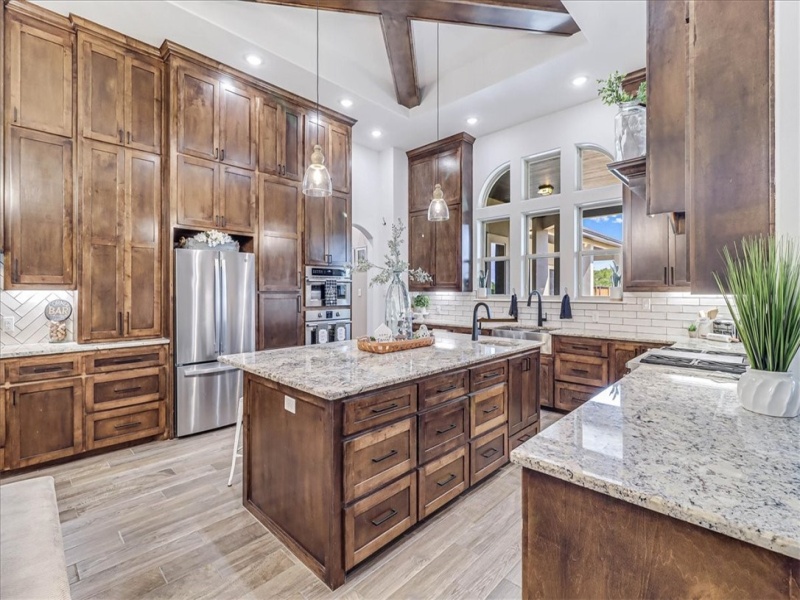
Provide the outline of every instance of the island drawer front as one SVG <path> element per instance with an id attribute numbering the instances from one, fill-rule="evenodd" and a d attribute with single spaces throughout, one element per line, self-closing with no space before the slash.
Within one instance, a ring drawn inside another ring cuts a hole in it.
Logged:
<path id="1" fill-rule="evenodd" d="M 557 381 L 555 384 L 554 405 L 556 409 L 571 411 L 581 406 L 599 393 L 604 388 L 599 388 Z"/>
<path id="2" fill-rule="evenodd" d="M 165 402 L 160 401 L 140 405 L 87 414 L 86 418 L 87 440 L 87 446 L 89 450 L 118 444 L 134 440 L 161 435 L 165 430 Z"/>
<path id="3" fill-rule="evenodd" d="M 349 570 L 412 527 L 417 521 L 417 504 L 416 473 L 412 473 L 345 509 L 344 522 L 345 536 L 345 569 Z"/>
<path id="4" fill-rule="evenodd" d="M 454 451 L 433 461 L 418 469 L 418 487 L 419 501 L 418 512 L 420 521 L 430 515 L 456 497 L 468 488 L 469 482 L 469 456 L 466 446 L 462 446 Z"/>
<path id="5" fill-rule="evenodd" d="M 126 370 L 133 368 L 137 369 L 148 367 L 166 365 L 166 346 L 148 346 L 114 350 L 100 351 L 86 358 L 86 373 L 93 373 Z"/>
<path id="6" fill-rule="evenodd" d="M 474 392 L 490 387 L 499 383 L 507 381 L 508 369 L 508 361 L 505 360 L 501 361 L 497 361 L 475 367 L 470 370 L 470 377 L 471 391 Z"/>
<path id="7" fill-rule="evenodd" d="M 525 428 L 513 435 L 509 439 L 509 451 L 513 450 L 539 433 L 540 429 L 540 422 L 537 422 Z"/>
<path id="8" fill-rule="evenodd" d="M 586 356 L 563 354 L 556 354 L 555 359 L 555 380 L 599 387 L 604 387 L 608 385 L 609 370 L 608 359 Z"/>
<path id="9" fill-rule="evenodd" d="M 470 396 L 470 437 L 473 438 L 493 429 L 507 421 L 507 386 L 505 382 L 490 388 L 474 393 Z"/>
<path id="10" fill-rule="evenodd" d="M 555 354 L 562 353 L 575 354 L 583 356 L 590 356 L 604 358 L 608 358 L 608 342 L 601 339 L 569 337 L 556 335 L 554 337 L 553 350 Z"/>
<path id="11" fill-rule="evenodd" d="M 378 392 L 364 396 L 344 404 L 343 426 L 343 435 L 347 436 L 414 414 L 417 410 L 417 389 L 415 384 L 391 390 Z"/>
<path id="12" fill-rule="evenodd" d="M 509 462 L 509 449 L 507 428 L 502 427 L 470 442 L 470 485 L 474 485 Z"/>
<path id="13" fill-rule="evenodd" d="M 93 375 L 88 377 L 86 391 L 86 411 L 92 412 L 117 408 L 161 400 L 166 397 L 167 389 L 167 376 L 166 367 L 156 367 L 140 370 Z"/>
<path id="14" fill-rule="evenodd" d="M 418 434 L 419 448 L 419 463 L 423 464 L 464 444 L 469 440 L 469 412 L 468 399 L 464 398 L 444 405 L 419 416 Z"/>
<path id="15" fill-rule="evenodd" d="M 387 483 L 415 468 L 417 464 L 417 451 L 416 418 L 412 417 L 386 427 L 363 434 L 344 443 L 344 494 L 346 503 L 351 502 L 376 490 Z"/>
<path id="16" fill-rule="evenodd" d="M 425 380 L 419 383 L 419 398 L 420 410 L 424 410 L 465 395 L 469 394 L 469 375 L 468 371 L 464 370 L 433 377 Z"/>
<path id="17" fill-rule="evenodd" d="M 7 382 L 18 383 L 40 381 L 52 379 L 79 376 L 81 372 L 80 355 L 50 355 L 9 361 L 5 365 Z"/>

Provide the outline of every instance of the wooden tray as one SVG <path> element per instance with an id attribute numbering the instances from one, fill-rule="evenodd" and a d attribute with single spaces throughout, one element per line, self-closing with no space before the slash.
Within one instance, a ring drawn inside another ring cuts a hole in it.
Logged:
<path id="1" fill-rule="evenodd" d="M 369 337 L 362 337 L 357 340 L 357 349 L 367 352 L 379 354 L 383 354 L 430 346 L 434 344 L 435 340 L 434 336 L 429 336 L 431 337 L 408 340 L 385 342 L 370 341 Z"/>

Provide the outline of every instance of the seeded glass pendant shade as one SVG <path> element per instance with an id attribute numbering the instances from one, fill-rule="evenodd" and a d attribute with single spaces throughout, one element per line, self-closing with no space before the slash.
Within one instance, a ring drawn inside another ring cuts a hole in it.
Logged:
<path id="1" fill-rule="evenodd" d="M 436 183 L 434 187 L 433 196 L 428 209 L 428 221 L 435 222 L 440 222 L 449 220 L 449 209 L 445 200 L 440 184 Z M 437 142 L 440 138 L 439 117 L 440 116 L 439 105 L 439 32 L 439 23 L 437 23 L 436 37 L 437 57 L 437 81 L 436 88 L 437 92 L 436 99 L 437 104 L 436 110 Z"/>
<path id="2" fill-rule="evenodd" d="M 444 196 L 440 184 L 435 184 L 433 196 L 428 209 L 428 220 L 434 222 L 445 221 L 449 220 L 449 209 L 444 199 Z"/>
<path id="3" fill-rule="evenodd" d="M 317 109 L 315 125 L 316 127 L 316 144 L 313 149 L 311 157 L 311 162 L 304 176 L 302 186 L 303 192 L 306 196 L 319 197 L 325 197 L 332 194 L 332 181 L 329 172 L 325 166 L 325 160 L 322 148 L 319 144 L 319 0 L 317 4 L 316 21 L 316 67 L 317 89 Z"/>

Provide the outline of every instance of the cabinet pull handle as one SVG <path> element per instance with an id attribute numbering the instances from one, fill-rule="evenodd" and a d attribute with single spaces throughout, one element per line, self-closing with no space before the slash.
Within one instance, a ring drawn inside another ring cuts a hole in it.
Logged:
<path id="1" fill-rule="evenodd" d="M 437 429 L 436 432 L 437 435 L 440 435 L 449 431 L 457 427 L 456 423 L 453 423 L 444 429 Z"/>
<path id="2" fill-rule="evenodd" d="M 398 407 L 398 403 L 391 403 L 393 404 L 387 406 L 383 408 L 373 408 L 370 412 L 377 414 L 383 413 L 394 409 Z"/>
<path id="3" fill-rule="evenodd" d="M 13 278 L 14 282 L 18 282 L 19 280 L 19 259 L 15 257 L 14 262 L 14 267 Z"/>
<path id="4" fill-rule="evenodd" d="M 18 119 L 18 108 L 16 107 L 14 107 L 13 112 L 13 122 L 16 123 Z"/>
<path id="5" fill-rule="evenodd" d="M 436 390 L 436 394 L 441 394 L 455 389 L 458 387 L 454 384 L 443 388 L 439 388 Z"/>
<path id="6" fill-rule="evenodd" d="M 491 408 L 492 409 L 482 410 L 483 414 L 490 414 L 498 410 L 499 408 L 500 407 L 496 405 Z"/>
<path id="7" fill-rule="evenodd" d="M 118 332 L 121 336 L 122 332 L 122 311 L 118 312 L 118 321 L 117 326 Z"/>
<path id="8" fill-rule="evenodd" d="M 301 297 L 298 295 L 296 298 L 296 309 L 298 314 L 302 313 L 301 312 Z"/>
<path id="9" fill-rule="evenodd" d="M 665 265 L 664 270 L 664 284 L 667 285 L 668 285 L 668 269 Z"/>
<path id="10" fill-rule="evenodd" d="M 217 159 L 219 158 L 219 149 L 215 147 L 214 152 L 214 158 Z"/>
<path id="11" fill-rule="evenodd" d="M 591 351 L 591 349 L 589 347 L 580 345 L 573 345 L 572 347 L 576 350 Z"/>
<path id="12" fill-rule="evenodd" d="M 531 439 L 531 436 L 527 434 L 525 434 L 519 438 L 518 437 L 519 441 L 523 443 L 528 440 Z"/>
<path id="13" fill-rule="evenodd" d="M 119 424 L 114 426 L 114 428 L 118 430 L 132 428 L 136 427 L 141 425 L 143 423 L 140 421 L 135 421 L 137 422 L 133 422 L 125 424 Z"/>
<path id="14" fill-rule="evenodd" d="M 675 279 L 674 266 L 673 266 L 671 267 L 670 268 L 670 281 L 671 285 L 675 285 Z"/>
<path id="15" fill-rule="evenodd" d="M 12 394 L 12 406 L 16 407 L 17 403 L 17 399 L 18 391 L 16 390 L 14 390 Z M 2 425 L 5 426 L 5 425 L 6 424 Z"/>
<path id="16" fill-rule="evenodd" d="M 392 518 L 398 514 L 395 509 L 391 509 L 385 513 L 382 517 L 370 522 L 375 526 L 379 526 L 385 522 Z"/>
<path id="17" fill-rule="evenodd" d="M 226 217 L 224 216 L 222 216 L 222 226 L 225 227 L 226 227 L 227 223 Z"/>
<path id="18" fill-rule="evenodd" d="M 120 143 L 124 143 L 124 133 L 123 129 L 119 129 L 118 132 L 119 137 L 119 141 Z"/>
<path id="19" fill-rule="evenodd" d="M 127 393 L 134 392 L 138 391 L 142 389 L 142 386 L 137 386 L 133 387 L 116 389 L 118 388 L 113 389 L 114 393 Z"/>
<path id="20" fill-rule="evenodd" d="M 571 370 L 576 373 L 578 373 L 588 375 L 589 373 L 589 371 L 585 369 L 581 369 L 573 368 Z"/>
<path id="21" fill-rule="evenodd" d="M 127 142 L 129 145 L 132 141 L 132 136 L 130 131 L 128 131 L 127 134 Z"/>
<path id="22" fill-rule="evenodd" d="M 499 451 L 495 448 L 490 448 L 488 451 L 481 453 L 481 456 L 485 458 L 489 458 L 498 452 Z"/>
<path id="23" fill-rule="evenodd" d="M 373 463 L 377 463 L 381 462 L 398 454 L 397 450 L 392 450 L 392 451 L 381 457 L 371 459 Z"/>
<path id="24" fill-rule="evenodd" d="M 500 371 L 493 371 L 495 372 L 487 373 L 482 375 L 482 379 L 488 379 L 496 377 L 500 375 Z"/>
<path id="25" fill-rule="evenodd" d="M 56 366 L 38 367 L 34 367 L 32 370 L 33 373 L 48 373 L 67 370 L 62 366 L 58 365 Z"/>
<path id="26" fill-rule="evenodd" d="M 456 474 L 451 473 L 448 477 L 441 481 L 437 481 L 437 486 L 443 487 L 452 481 L 456 478 Z"/>
<path id="27" fill-rule="evenodd" d="M 220 152 L 220 160 L 223 161 L 224 161 L 225 155 L 225 149 L 221 149 Z"/>
<path id="28" fill-rule="evenodd" d="M 126 314 L 125 322 L 126 330 L 127 334 L 130 334 L 131 330 L 130 321 L 130 311 L 127 311 Z"/>
<path id="29" fill-rule="evenodd" d="M 119 358 L 109 361 L 109 364 L 117 365 L 143 362 L 145 359 L 141 357 L 137 357 L 129 358 Z"/>

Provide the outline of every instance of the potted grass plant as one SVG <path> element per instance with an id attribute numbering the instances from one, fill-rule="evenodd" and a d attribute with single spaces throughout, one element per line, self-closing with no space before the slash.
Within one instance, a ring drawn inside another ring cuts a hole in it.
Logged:
<path id="1" fill-rule="evenodd" d="M 751 366 L 739 380 L 737 391 L 742 406 L 751 411 L 776 417 L 796 417 L 800 412 L 800 384 L 789 371 L 800 347 L 800 245 L 795 241 L 770 237 L 744 238 L 732 252 L 726 247 L 723 251 L 725 270 L 724 276 L 714 275 L 734 321 Z"/>

